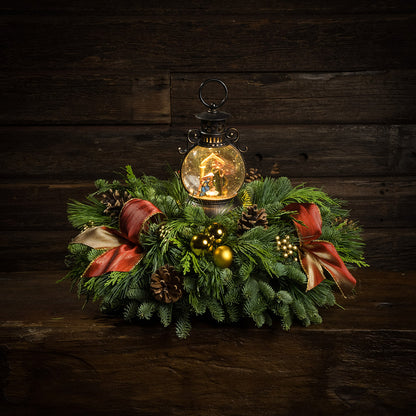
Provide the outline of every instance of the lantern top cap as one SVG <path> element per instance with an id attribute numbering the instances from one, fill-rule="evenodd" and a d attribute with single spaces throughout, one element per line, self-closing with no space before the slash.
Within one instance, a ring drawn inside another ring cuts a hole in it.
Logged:
<path id="1" fill-rule="evenodd" d="M 203 105 L 205 105 L 209 109 L 206 111 L 195 115 L 195 117 L 201 120 L 212 121 L 223 121 L 227 119 L 230 115 L 229 113 L 217 111 L 228 99 L 228 89 L 225 83 L 218 79 L 208 79 L 201 83 L 199 90 L 199 98 Z M 223 98 L 219 104 L 213 103 L 208 104 L 204 99 L 202 95 L 202 91 L 205 85 L 211 82 L 216 82 L 220 84 L 224 89 L 225 94 Z"/>

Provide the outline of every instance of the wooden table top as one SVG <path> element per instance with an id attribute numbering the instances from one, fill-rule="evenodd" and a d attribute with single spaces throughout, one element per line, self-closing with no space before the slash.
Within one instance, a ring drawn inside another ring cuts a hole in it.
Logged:
<path id="1" fill-rule="evenodd" d="M 48 272 L 0 274 L 1 305 L 0 310 L 0 371 L 3 394 L 0 399 L 0 413 L 17 415 L 53 414 L 218 415 L 355 414 L 410 414 L 415 403 L 416 383 L 416 349 L 415 300 L 416 272 L 384 272 L 368 269 L 355 272 L 358 281 L 357 294 L 351 299 L 337 298 L 342 308 L 335 307 L 322 311 L 323 324 L 304 328 L 296 325 L 287 333 L 277 324 L 270 328 L 254 328 L 250 322 L 232 326 L 195 322 L 190 337 L 185 340 L 177 339 L 173 328 L 162 328 L 159 323 L 148 322 L 133 324 L 100 313 L 97 304 L 88 304 L 83 310 L 81 300 L 69 292 L 69 283 L 55 283 L 64 273 Z"/>

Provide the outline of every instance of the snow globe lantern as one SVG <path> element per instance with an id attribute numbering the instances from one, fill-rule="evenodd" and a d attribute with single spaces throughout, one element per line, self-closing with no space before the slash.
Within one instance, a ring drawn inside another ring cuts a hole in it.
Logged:
<path id="1" fill-rule="evenodd" d="M 233 201 L 244 182 L 245 176 L 245 165 L 241 153 L 248 149 L 238 147 L 239 134 L 236 128 L 226 128 L 226 121 L 230 114 L 218 110 L 226 101 L 228 97 L 228 90 L 223 81 L 216 79 L 208 79 L 201 84 L 199 90 L 199 100 L 209 109 L 195 116 L 201 121 L 201 128 L 188 130 L 188 141 L 186 149 L 179 148 L 179 152 L 185 155 L 181 168 L 181 180 L 186 190 L 204 209 L 207 215 L 213 216 L 222 212 L 233 205 Z M 208 104 L 202 96 L 202 91 L 205 85 L 211 82 L 217 82 L 224 88 L 225 96 L 219 104 L 212 103 Z"/>

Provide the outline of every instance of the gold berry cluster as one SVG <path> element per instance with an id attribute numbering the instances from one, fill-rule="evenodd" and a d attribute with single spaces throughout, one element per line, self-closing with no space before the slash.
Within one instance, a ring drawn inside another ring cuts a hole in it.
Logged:
<path id="1" fill-rule="evenodd" d="M 86 229 L 90 228 L 94 227 L 94 222 L 92 221 L 88 221 L 87 223 L 83 225 L 82 230 L 83 231 L 88 230 Z"/>
<path id="2" fill-rule="evenodd" d="M 294 261 L 298 261 L 297 256 L 297 251 L 298 249 L 296 245 L 291 244 L 289 235 L 287 235 L 282 239 L 281 240 L 280 236 L 276 236 L 277 249 L 278 251 L 282 251 L 284 259 L 285 258 L 293 257 Z"/>
<path id="3" fill-rule="evenodd" d="M 165 226 L 166 225 L 161 225 L 159 228 L 159 234 L 161 239 L 165 239 L 169 233 L 169 232 Z"/>

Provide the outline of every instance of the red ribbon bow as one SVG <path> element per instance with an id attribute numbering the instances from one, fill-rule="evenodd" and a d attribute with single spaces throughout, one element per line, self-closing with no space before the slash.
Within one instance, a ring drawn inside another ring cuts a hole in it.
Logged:
<path id="1" fill-rule="evenodd" d="M 93 227 L 86 230 L 77 236 L 71 243 L 79 243 L 84 244 L 96 249 L 106 249 L 108 250 L 92 261 L 84 272 L 82 276 L 90 278 L 114 271 L 127 272 L 140 262 L 144 255 L 144 251 L 140 243 L 140 233 L 148 226 L 148 221 L 158 214 L 163 214 L 160 210 L 148 201 L 139 199 L 130 199 L 123 207 L 120 214 L 119 225 L 119 231 L 106 227 Z"/>
<path id="2" fill-rule="evenodd" d="M 337 252 L 333 244 L 326 241 L 318 240 L 322 233 L 322 218 L 318 206 L 310 203 L 292 203 L 284 208 L 288 211 L 296 211 L 297 213 L 291 215 L 299 237 L 299 256 L 301 264 L 308 278 L 307 287 L 307 291 L 312 289 L 325 279 L 323 268 L 329 272 L 338 286 L 342 294 L 350 292 L 354 288 L 356 281 L 347 268 Z"/>

